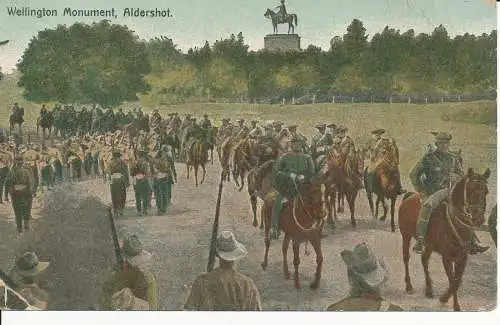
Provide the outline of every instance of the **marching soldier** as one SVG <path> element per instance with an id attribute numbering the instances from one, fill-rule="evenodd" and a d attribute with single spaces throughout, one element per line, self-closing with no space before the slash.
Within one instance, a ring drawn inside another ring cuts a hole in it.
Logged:
<path id="1" fill-rule="evenodd" d="M 195 279 L 184 306 L 184 310 L 199 311 L 258 311 L 262 310 L 259 290 L 252 279 L 247 276 L 240 273 L 234 267 L 235 262 L 243 258 L 247 255 L 247 251 L 243 244 L 239 243 L 232 232 L 228 231 L 223 231 L 217 241 L 217 255 L 220 261 L 220 266 L 209 273 L 205 273 L 200 275 Z"/>
<path id="2" fill-rule="evenodd" d="M 283 198 L 293 199 L 299 194 L 297 188 L 299 182 L 308 181 L 315 175 L 315 165 L 311 157 L 301 152 L 302 144 L 298 138 L 293 138 L 291 144 L 292 152 L 288 152 L 282 155 L 278 160 L 276 164 L 276 170 L 273 182 L 274 187 L 278 192 L 275 202 L 272 219 L 272 239 L 278 239 L 280 231 L 279 224 L 279 220 L 283 204 Z"/>
<path id="3" fill-rule="evenodd" d="M 113 156 L 109 164 L 109 170 L 111 177 L 111 181 L 110 188 L 112 204 L 115 217 L 123 217 L 123 211 L 125 206 L 126 198 L 126 189 L 130 186 L 128 169 L 127 165 L 121 158 L 121 152 L 118 150 L 114 150 L 112 154 Z"/>
<path id="4" fill-rule="evenodd" d="M 317 160 L 321 156 L 325 155 L 326 151 L 329 146 L 333 145 L 333 141 L 332 136 L 328 133 L 326 133 L 326 126 L 323 122 L 315 126 L 319 133 L 314 136 L 311 141 L 311 154 L 313 159 Z"/>
<path id="5" fill-rule="evenodd" d="M 173 158 L 169 146 L 163 145 L 154 160 L 154 189 L 157 207 L 159 216 L 165 213 L 169 203 L 170 205 L 172 184 L 177 181 L 177 176 Z"/>
<path id="6" fill-rule="evenodd" d="M 8 201 L 8 192 L 6 187 L 5 186 L 5 181 L 7 176 L 9 172 L 10 158 L 7 153 L 0 153 L 0 204 L 3 203 L 3 198 L 5 198 L 5 201 Z"/>
<path id="7" fill-rule="evenodd" d="M 136 235 L 129 235 L 124 240 L 121 249 L 125 259 L 124 265 L 116 265 L 110 276 L 105 282 L 102 288 L 100 299 L 100 310 L 111 310 L 112 304 L 112 297 L 117 293 L 126 288 L 129 288 L 133 295 L 138 298 L 149 302 L 149 310 L 157 310 L 157 294 L 156 281 L 153 275 L 147 266 L 147 262 L 150 261 L 152 255 L 144 249 L 142 243 Z"/>
<path id="8" fill-rule="evenodd" d="M 37 255 L 31 251 L 27 251 L 19 258 L 18 258 L 13 269 L 9 275 L 18 286 L 16 292 L 26 299 L 27 302 L 32 306 L 43 310 L 47 309 L 47 305 L 49 298 L 49 296 L 47 292 L 39 287 L 37 283 L 36 278 L 45 271 L 50 264 L 50 262 L 40 261 Z M 8 300 L 8 308 L 16 310 L 24 310 L 25 304 L 19 298 L 12 295 Z"/>
<path id="9" fill-rule="evenodd" d="M 449 148 L 452 137 L 449 133 L 434 132 L 436 149 L 425 154 L 412 170 L 410 173 L 410 178 L 414 187 L 421 195 L 421 209 L 417 224 L 417 242 L 413 249 L 417 253 L 421 254 L 423 250 L 427 228 L 431 214 L 449 195 L 451 188 L 464 174 L 457 157 L 449 151 Z M 489 247 L 482 247 L 477 244 L 477 239 L 473 231 L 471 231 L 470 242 L 470 254 L 475 254 L 485 252 Z"/>
<path id="10" fill-rule="evenodd" d="M 353 251 L 347 250 L 341 251 L 341 256 L 347 267 L 348 280 L 351 288 L 349 297 L 341 300 L 329 306 L 327 311 L 404 311 L 401 307 L 393 304 L 383 299 L 380 292 L 380 288 L 388 279 L 385 265 L 382 260 L 377 258 L 370 247 L 364 243 L 356 245 Z"/>
<path id="11" fill-rule="evenodd" d="M 23 157 L 20 155 L 16 155 L 13 167 L 7 176 L 5 183 L 5 187 L 9 193 L 12 200 L 12 206 L 14 211 L 17 229 L 20 235 L 23 231 L 23 224 L 25 231 L 29 231 L 30 227 L 31 212 L 33 197 L 33 187 L 34 181 L 32 172 L 28 169 L 23 167 Z"/>
<path id="12" fill-rule="evenodd" d="M 208 129 L 212 127 L 211 121 L 208 119 L 208 115 L 206 114 L 205 113 L 203 121 L 201 123 L 201 127 L 204 129 Z"/>
<path id="13" fill-rule="evenodd" d="M 147 215 L 148 204 L 149 198 L 149 193 L 150 189 L 149 180 L 151 173 L 151 166 L 148 157 L 148 153 L 145 151 L 139 151 L 139 158 L 135 165 L 131 169 L 131 175 L 135 181 L 134 189 L 135 193 L 136 204 L 136 208 L 139 216 Z"/>
<path id="14" fill-rule="evenodd" d="M 40 159 L 39 164 L 42 183 L 41 185 L 42 191 L 44 186 L 48 189 L 49 191 L 52 185 L 53 187 L 53 170 L 51 165 L 50 164 L 50 158 L 48 154 L 44 151 L 41 156 Z"/>

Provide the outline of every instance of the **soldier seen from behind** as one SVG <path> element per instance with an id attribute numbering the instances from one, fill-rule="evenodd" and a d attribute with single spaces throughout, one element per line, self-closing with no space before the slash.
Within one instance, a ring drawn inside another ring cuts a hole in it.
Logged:
<path id="1" fill-rule="evenodd" d="M 131 169 L 130 174 L 134 180 L 134 186 L 136 205 L 137 212 L 139 216 L 147 215 L 148 211 L 149 194 L 150 188 L 149 180 L 151 176 L 151 165 L 149 161 L 148 153 L 145 151 L 139 151 L 139 158 L 138 160 Z"/>
<path id="2" fill-rule="evenodd" d="M 247 255 L 247 251 L 244 245 L 237 241 L 233 233 L 229 231 L 222 231 L 217 240 L 216 248 L 219 259 L 220 265 L 211 272 L 199 275 L 195 280 L 192 286 L 184 306 L 184 310 L 197 311 L 260 311 L 262 310 L 259 290 L 253 280 L 235 269 L 235 262 L 243 258 Z"/>
<path id="3" fill-rule="evenodd" d="M 111 310 L 113 306 L 113 296 L 117 293 L 126 288 L 130 289 L 133 296 L 145 301 L 149 304 L 149 310 L 157 310 L 157 292 L 156 281 L 149 268 L 148 263 L 152 257 L 151 253 L 145 250 L 142 243 L 136 235 L 130 235 L 125 238 L 121 247 L 121 251 L 125 260 L 123 265 L 116 265 L 102 287 L 99 306 L 101 310 Z"/>
<path id="4" fill-rule="evenodd" d="M 177 181 L 177 176 L 175 168 L 174 161 L 171 151 L 170 146 L 162 145 L 161 149 L 159 150 L 154 159 L 153 164 L 154 189 L 158 216 L 166 213 L 167 208 L 170 203 L 171 197 L 172 184 Z"/>
<path id="5" fill-rule="evenodd" d="M 417 223 L 417 243 L 412 250 L 420 254 L 424 251 L 425 237 L 432 212 L 448 197 L 452 188 L 464 175 L 461 164 L 461 157 L 454 153 L 450 152 L 451 135 L 443 132 L 431 132 L 435 137 L 435 144 L 436 148 L 426 153 L 414 167 L 410 173 L 410 178 L 415 190 L 419 192 L 421 196 L 421 208 Z M 489 247 L 482 247 L 477 244 L 477 238 L 471 229 L 469 241 L 470 254 L 475 254 L 485 252 Z"/>
<path id="6" fill-rule="evenodd" d="M 113 153 L 113 157 L 109 165 L 109 170 L 111 177 L 111 182 L 110 187 L 113 210 L 115 217 L 123 217 L 123 211 L 125 206 L 126 200 L 126 190 L 130 185 L 128 168 L 126 163 L 121 159 L 121 152 L 116 149 Z"/>
<path id="7" fill-rule="evenodd" d="M 22 155 L 17 155 L 14 159 L 14 164 L 5 181 L 5 186 L 10 195 L 15 216 L 16 224 L 18 233 L 21 234 L 23 230 L 27 231 L 30 229 L 31 211 L 33 199 L 34 189 L 33 187 L 34 183 L 33 175 L 31 171 L 23 166 L 24 161 Z"/>
<path id="8" fill-rule="evenodd" d="M 382 260 L 377 258 L 370 247 L 366 243 L 356 245 L 355 250 L 345 250 L 341 252 L 341 256 L 347 267 L 347 275 L 350 286 L 350 293 L 348 297 L 337 302 L 329 306 L 327 311 L 404 311 L 402 308 L 383 299 L 380 290 L 381 285 L 388 280 L 386 267 Z"/>

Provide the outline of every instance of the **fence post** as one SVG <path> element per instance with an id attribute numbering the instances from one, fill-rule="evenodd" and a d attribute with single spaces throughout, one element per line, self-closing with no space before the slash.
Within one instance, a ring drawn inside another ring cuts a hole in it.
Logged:
<path id="1" fill-rule="evenodd" d="M 332 104 L 335 104 L 335 96 L 332 96 Z"/>
<path id="2" fill-rule="evenodd" d="M 292 97 L 292 105 L 295 105 L 295 97 Z"/>
<path id="3" fill-rule="evenodd" d="M 425 99 L 425 103 L 428 104 L 428 98 L 426 95 Z"/>
<path id="4" fill-rule="evenodd" d="M 282 98 L 282 105 L 285 105 L 286 101 L 285 102 L 285 98 Z"/>
<path id="5" fill-rule="evenodd" d="M 408 104 L 411 104 L 411 98 L 412 97 L 408 96 Z"/>
<path id="6" fill-rule="evenodd" d="M 353 105 L 354 101 L 354 97 L 351 97 L 351 102 Z"/>

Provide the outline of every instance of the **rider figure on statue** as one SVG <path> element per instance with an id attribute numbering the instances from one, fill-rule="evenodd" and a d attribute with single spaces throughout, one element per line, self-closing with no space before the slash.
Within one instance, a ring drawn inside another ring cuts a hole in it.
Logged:
<path id="1" fill-rule="evenodd" d="M 277 192 L 272 218 L 272 232 L 271 237 L 278 240 L 280 231 L 279 220 L 283 205 L 283 199 L 293 200 L 300 194 L 298 190 L 301 183 L 309 181 L 315 174 L 315 165 L 310 155 L 302 153 L 303 144 L 297 136 L 291 140 L 290 146 L 292 151 L 284 154 L 279 158 L 276 164 L 276 172 L 274 176 L 273 185 Z"/>
<path id="2" fill-rule="evenodd" d="M 417 242 L 413 250 L 421 255 L 424 248 L 425 238 L 427 231 L 427 227 L 432 213 L 443 201 L 447 199 L 453 186 L 457 183 L 464 174 L 457 156 L 449 151 L 450 142 L 452 138 L 450 134 L 438 132 L 432 132 L 436 139 L 435 142 L 436 149 L 426 153 L 412 170 L 410 173 L 410 178 L 414 188 L 421 194 L 421 208 L 417 223 Z M 470 254 L 475 254 L 485 252 L 489 247 L 482 247 L 477 244 L 477 239 L 473 231 L 471 231 L 470 242 Z"/>
<path id="3" fill-rule="evenodd" d="M 281 23 L 282 22 L 284 22 L 287 15 L 285 4 L 285 0 L 280 0 L 281 4 L 274 9 L 279 9 L 277 13 L 279 15 Z"/>

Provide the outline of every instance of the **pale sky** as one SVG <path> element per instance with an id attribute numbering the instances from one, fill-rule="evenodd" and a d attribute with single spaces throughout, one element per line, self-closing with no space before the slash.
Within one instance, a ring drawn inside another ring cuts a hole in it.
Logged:
<path id="1" fill-rule="evenodd" d="M 77 21 L 89 23 L 100 20 L 100 18 L 63 17 L 64 8 L 69 7 L 76 9 L 108 9 L 115 8 L 118 14 L 118 19 L 111 19 L 114 23 L 125 24 L 131 29 L 136 31 L 140 38 L 148 39 L 158 35 L 164 35 L 172 38 L 179 48 L 185 52 L 191 47 L 203 45 L 205 40 L 211 42 L 241 31 L 253 51 L 263 47 L 264 35 L 272 33 L 272 24 L 263 15 L 267 8 L 273 8 L 280 4 L 278 0 L 102 0 L 3 0 L 0 9 L 0 40 L 10 39 L 10 43 L 0 48 L 0 65 L 5 73 L 14 67 L 30 40 L 41 29 L 54 27 L 58 24 L 71 24 Z M 298 26 L 295 31 L 301 36 L 301 47 L 305 48 L 310 44 L 316 45 L 327 51 L 331 37 L 343 35 L 348 24 L 355 18 L 362 20 L 370 36 L 382 30 L 386 25 L 405 31 L 412 28 L 419 32 L 430 32 L 436 25 L 443 24 L 452 36 L 467 32 L 475 34 L 487 33 L 496 28 L 497 22 L 494 0 L 310 0 L 286 0 L 287 12 L 298 14 Z M 123 9 L 128 7 L 147 9 L 171 9 L 174 18 L 122 18 Z M 43 8 L 58 10 L 58 16 L 45 18 L 9 16 L 7 7 L 21 8 L 26 6 L 34 9 Z M 288 25 L 279 25 L 278 29 L 279 33 L 286 33 Z"/>

